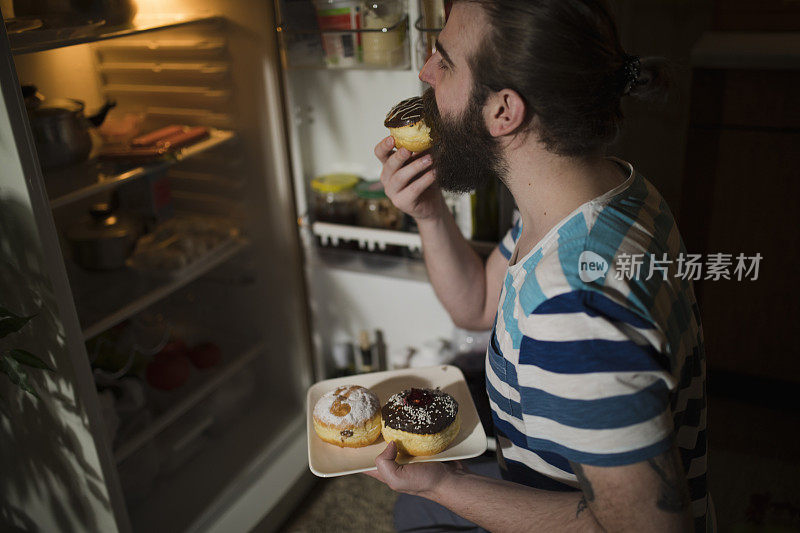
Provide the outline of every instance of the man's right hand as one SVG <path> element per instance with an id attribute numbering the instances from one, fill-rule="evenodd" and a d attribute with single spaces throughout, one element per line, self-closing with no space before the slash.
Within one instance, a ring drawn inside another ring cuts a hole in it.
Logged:
<path id="1" fill-rule="evenodd" d="M 431 166 L 431 157 L 428 153 L 412 160 L 413 153 L 404 148 L 394 151 L 394 139 L 389 136 L 376 145 L 374 152 L 383 165 L 380 178 L 387 196 L 396 207 L 418 221 L 431 220 L 441 216 L 447 209 L 439 187 L 435 182 L 435 173 Z"/>
<path id="2" fill-rule="evenodd" d="M 424 251 L 423 255 L 429 278 L 438 297 L 456 325 L 466 329 L 481 330 L 490 328 L 497 310 L 497 303 L 508 263 L 497 248 L 493 251 L 485 265 L 463 236 L 446 205 L 440 189 L 436 181 L 429 154 L 413 154 L 404 147 L 394 151 L 394 138 L 386 137 L 375 148 L 375 154 L 384 166 L 380 178 L 387 195 L 396 207 L 416 219 Z"/>

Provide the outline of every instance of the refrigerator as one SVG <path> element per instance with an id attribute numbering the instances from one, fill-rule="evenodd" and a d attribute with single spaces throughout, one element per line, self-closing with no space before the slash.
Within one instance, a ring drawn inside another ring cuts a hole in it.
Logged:
<path id="1" fill-rule="evenodd" d="M 352 18 L 354 30 L 331 31 L 312 0 L 139 1 L 133 21 L 106 25 L 101 13 L 47 17 L 15 12 L 0 36 L 2 99 L 0 110 L 0 256 L 2 260 L 1 311 L 33 318 L 3 341 L 37 355 L 52 369 L 20 368 L 39 399 L 0 377 L 2 471 L 0 517 L 8 527 L 46 531 L 242 531 L 278 528 L 312 484 L 307 462 L 305 390 L 313 383 L 334 375 L 336 351 L 356 344 L 361 331 L 382 333 L 388 367 L 406 365 L 411 354 L 453 335 L 454 328 L 427 279 L 418 236 L 411 231 L 377 229 L 320 221 L 315 214 L 311 179 L 322 174 L 351 173 L 374 181 L 381 172 L 372 147 L 388 133 L 382 123 L 390 106 L 424 89 L 417 77 L 436 29 L 415 0 L 404 3 L 391 21 Z M 110 100 L 116 104 L 99 125 L 88 125 L 92 151 L 79 162 L 54 167 L 42 163 L 46 149 L 36 106 L 66 98 L 81 101 L 88 117 Z M 204 127 L 202 140 L 153 159 L 120 159 L 105 149 L 118 138 L 171 126 Z M 121 227 L 119 236 L 135 236 L 124 265 L 101 269 L 80 251 L 89 224 Z M 469 197 L 448 199 L 469 233 Z M 476 249 L 486 254 L 494 244 L 475 241 Z M 4 2 L 4 17 L 21 2 Z M 333 2 L 351 8 L 361 2 Z"/>

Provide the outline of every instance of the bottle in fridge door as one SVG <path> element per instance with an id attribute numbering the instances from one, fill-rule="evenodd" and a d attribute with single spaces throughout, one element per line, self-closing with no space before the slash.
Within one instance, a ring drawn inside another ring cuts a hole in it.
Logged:
<path id="1" fill-rule="evenodd" d="M 364 64 L 376 67 L 393 68 L 405 64 L 407 60 L 407 29 L 404 23 L 407 10 L 407 0 L 373 0 L 365 3 L 362 13 L 364 32 L 362 37 L 363 47 L 363 60 Z"/>
<path id="2" fill-rule="evenodd" d="M 361 18 L 362 2 L 355 0 L 314 0 L 319 28 L 322 33 L 322 40 L 326 64 L 330 67 L 351 67 L 356 66 L 362 62 L 362 44 L 361 33 L 351 31 L 361 29 Z M 339 32 L 335 30 L 345 30 Z"/>

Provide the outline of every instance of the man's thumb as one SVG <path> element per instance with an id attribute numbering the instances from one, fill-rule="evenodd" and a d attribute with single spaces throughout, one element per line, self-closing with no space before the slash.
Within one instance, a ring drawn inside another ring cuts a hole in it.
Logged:
<path id="1" fill-rule="evenodd" d="M 384 450 L 377 458 L 378 460 L 385 461 L 389 461 L 394 462 L 397 455 L 397 447 L 394 441 L 390 441 L 387 446 Z"/>

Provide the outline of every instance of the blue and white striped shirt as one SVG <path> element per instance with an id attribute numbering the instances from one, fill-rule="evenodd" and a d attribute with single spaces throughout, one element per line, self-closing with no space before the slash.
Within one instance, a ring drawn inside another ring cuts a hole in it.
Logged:
<path id="1" fill-rule="evenodd" d="M 707 511 L 706 464 L 706 398 L 704 346 L 700 318 L 691 282 L 676 276 L 676 257 L 685 250 L 672 214 L 659 192 L 627 163 L 617 162 L 629 168 L 630 176 L 622 185 L 576 209 L 554 227 L 532 250 L 507 269 L 487 357 L 487 384 L 504 477 L 513 481 L 550 490 L 573 490 L 579 486 L 569 461 L 596 466 L 615 466 L 641 462 L 667 451 L 674 441 L 679 450 L 688 481 L 697 531 L 705 531 Z M 622 254 L 645 254 L 639 278 L 619 275 L 618 260 Z M 499 245 L 501 253 L 510 260 L 522 227 L 518 220 Z M 660 261 L 671 260 L 665 277 L 658 269 L 648 281 L 651 254 Z"/>

